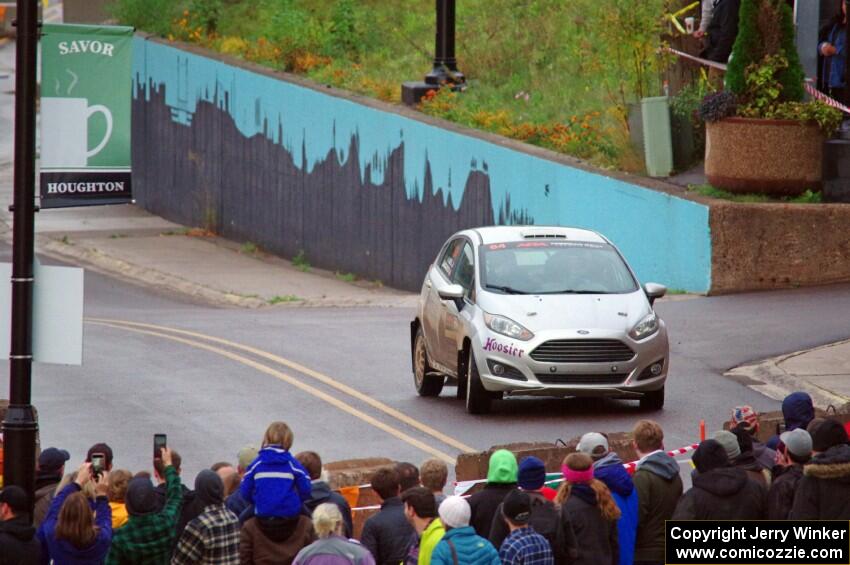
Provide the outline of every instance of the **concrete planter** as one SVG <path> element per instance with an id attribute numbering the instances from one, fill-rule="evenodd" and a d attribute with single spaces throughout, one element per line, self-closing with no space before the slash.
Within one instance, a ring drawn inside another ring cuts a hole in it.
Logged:
<path id="1" fill-rule="evenodd" d="M 762 193 L 780 196 L 794 196 L 809 190 L 819 190 L 821 186 L 824 137 L 817 125 L 790 120 L 772 120 L 741 118 L 728 118 L 721 121 L 707 124 L 705 168 L 707 179 L 715 187 L 738 193 Z"/>

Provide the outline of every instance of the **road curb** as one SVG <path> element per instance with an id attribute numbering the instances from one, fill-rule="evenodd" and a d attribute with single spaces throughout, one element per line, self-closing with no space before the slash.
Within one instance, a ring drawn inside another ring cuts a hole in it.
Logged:
<path id="1" fill-rule="evenodd" d="M 815 406 L 826 407 L 831 405 L 838 408 L 850 402 L 850 397 L 846 397 L 817 385 L 803 377 L 792 374 L 784 370 L 781 365 L 786 360 L 822 349 L 850 343 L 849 339 L 767 359 L 757 363 L 739 366 L 724 373 L 724 376 L 740 382 L 747 387 L 775 400 L 781 401 L 790 393 L 798 391 L 807 392 L 812 398 Z"/>

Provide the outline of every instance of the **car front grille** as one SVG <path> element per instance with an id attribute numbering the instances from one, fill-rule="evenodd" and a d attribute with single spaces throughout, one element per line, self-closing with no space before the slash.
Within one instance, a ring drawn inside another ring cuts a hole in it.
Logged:
<path id="1" fill-rule="evenodd" d="M 550 363 L 602 363 L 625 362 L 630 360 L 636 355 L 629 346 L 620 341 L 611 339 L 563 339 L 561 340 L 552 340 L 545 342 L 536 348 L 530 353 L 530 357 L 537 362 Z"/>
<path id="2" fill-rule="evenodd" d="M 543 373 L 535 375 L 542 384 L 563 385 L 621 385 L 626 379 L 629 374 L 607 374 L 591 375 L 569 374 L 558 374 Z"/>

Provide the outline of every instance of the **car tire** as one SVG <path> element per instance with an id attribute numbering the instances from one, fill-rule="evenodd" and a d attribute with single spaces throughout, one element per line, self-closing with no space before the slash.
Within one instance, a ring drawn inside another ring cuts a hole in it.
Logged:
<path id="1" fill-rule="evenodd" d="M 665 388 L 663 387 L 657 390 L 647 393 L 640 399 L 640 409 L 647 411 L 657 411 L 663 409 L 665 398 Z"/>
<path id="2" fill-rule="evenodd" d="M 483 386 L 473 353 L 470 351 L 469 356 L 468 369 L 467 373 L 466 410 L 469 414 L 486 414 L 490 412 L 491 406 L 491 395 Z"/>
<path id="3" fill-rule="evenodd" d="M 435 397 L 439 396 L 443 388 L 445 378 L 441 375 L 428 374 L 433 370 L 428 361 L 428 355 L 423 332 L 421 326 L 417 330 L 414 342 L 413 355 L 413 370 L 414 382 L 417 393 L 421 396 L 426 397 Z"/>

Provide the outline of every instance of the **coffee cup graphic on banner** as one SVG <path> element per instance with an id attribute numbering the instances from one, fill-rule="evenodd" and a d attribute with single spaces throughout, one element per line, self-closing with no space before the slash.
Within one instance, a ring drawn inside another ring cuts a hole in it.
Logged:
<path id="1" fill-rule="evenodd" d="M 41 161 L 43 167 L 86 167 L 89 159 L 102 151 L 109 142 L 113 129 L 113 115 L 107 107 L 97 104 L 90 106 L 86 98 L 42 97 L 41 102 L 42 123 L 50 125 L 43 129 L 41 139 Z M 106 127 L 104 135 L 97 145 L 89 150 L 88 143 L 90 122 L 97 113 L 105 117 Z"/>

